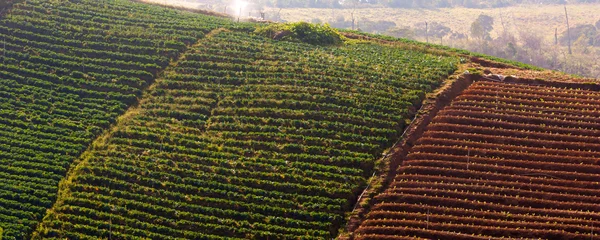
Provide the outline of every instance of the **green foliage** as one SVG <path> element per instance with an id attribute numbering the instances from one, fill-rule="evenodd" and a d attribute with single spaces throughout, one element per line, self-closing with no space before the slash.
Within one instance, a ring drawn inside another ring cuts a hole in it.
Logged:
<path id="1" fill-rule="evenodd" d="M 404 38 L 398 38 L 390 36 L 378 34 L 373 34 L 356 31 L 348 30 L 341 30 L 339 31 L 361 35 L 383 40 L 390 41 L 407 44 L 406 48 L 423 48 L 430 49 L 439 50 L 438 54 L 449 55 L 455 54 L 469 56 L 479 57 L 490 60 L 526 69 L 537 70 L 545 70 L 542 68 L 520 62 L 501 58 L 484 54 L 468 51 L 468 50 L 452 48 L 447 46 L 426 43 Z"/>
<path id="2" fill-rule="evenodd" d="M 517 53 L 517 49 L 514 43 L 510 42 L 508 42 L 506 47 L 506 51 L 509 56 L 515 56 Z"/>
<path id="3" fill-rule="evenodd" d="M 266 26 L 258 27 L 255 32 L 260 35 L 273 38 L 273 39 L 308 43 L 316 45 L 338 45 L 343 43 L 343 37 L 339 34 L 337 30 L 331 27 L 327 24 L 314 24 L 303 22 L 296 22 L 298 23 L 293 23 L 271 24 Z"/>
<path id="4" fill-rule="evenodd" d="M 364 186 L 383 150 L 391 147 L 401 134 L 407 118 L 412 118 L 422 100 L 457 68 L 457 59 L 426 54 L 421 52 L 372 44 L 349 44 L 331 47 L 322 47 L 286 41 L 276 41 L 260 36 L 230 31 L 211 34 L 196 47 L 185 53 L 183 60 L 169 67 L 140 105 L 141 110 L 117 127 L 108 139 L 106 148 L 93 150 L 85 172 L 78 175 L 62 205 L 56 208 L 57 221 L 44 222 L 49 233 L 46 237 L 87 235 L 100 238 L 107 236 L 106 222 L 110 219 L 121 224 L 115 228 L 112 237 L 121 239 L 131 232 L 151 238 L 220 239 L 244 238 L 267 239 L 332 239 L 343 225 L 346 213 Z"/>
<path id="5" fill-rule="evenodd" d="M 27 239 L 57 197 L 59 181 L 64 177 L 71 165 L 99 134 L 111 126 L 121 114 L 139 98 L 158 73 L 192 44 L 213 29 L 229 26 L 240 31 L 248 31 L 250 24 L 234 24 L 229 20 L 188 13 L 122 0 L 89 0 L 67 1 L 39 0 L 0 1 L 0 8 L 11 6 L 10 13 L 0 16 L 0 37 L 2 41 L 0 61 L 0 183 L 2 212 L 0 219 L 4 239 Z M 64 238 L 77 239 L 78 237 L 69 236 Z"/>
<path id="6" fill-rule="evenodd" d="M 4 13 L 1 11 L 8 11 L 13 4 L 18 1 L 22 1 L 20 0 L 2 0 L 4 1 L 0 1 L 0 16 Z"/>
<path id="7" fill-rule="evenodd" d="M 600 32 L 594 25 L 590 24 L 584 24 L 582 25 L 578 25 L 570 29 L 570 35 L 572 43 L 578 42 L 582 45 L 587 46 L 600 46 L 600 42 L 598 42 L 597 36 L 599 36 Z M 568 39 L 568 33 L 566 29 L 559 38 L 559 42 L 563 45 L 567 45 Z"/>

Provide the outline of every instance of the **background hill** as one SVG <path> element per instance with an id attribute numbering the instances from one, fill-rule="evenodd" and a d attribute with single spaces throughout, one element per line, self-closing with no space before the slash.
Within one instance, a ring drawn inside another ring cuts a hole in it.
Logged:
<path id="1" fill-rule="evenodd" d="M 386 8 L 364 7 L 335 9 L 319 8 L 264 8 L 267 18 L 279 21 L 303 21 L 329 23 L 334 27 L 348 29 L 358 29 L 362 31 L 412 39 L 459 48 L 526 63 L 541 67 L 594 78 L 600 78 L 600 29 L 598 29 L 600 18 L 596 13 L 600 10 L 600 4 L 590 4 L 586 3 L 576 4 L 570 2 L 567 6 L 571 31 L 571 54 L 569 54 L 568 35 L 564 5 L 528 4 L 520 4 L 496 8 L 466 8 L 462 7 L 444 8 Z M 479 31 L 477 26 L 488 26 Z M 486 16 L 481 20 L 480 16 Z"/>
<path id="2" fill-rule="evenodd" d="M 303 21 L 317 23 L 328 23 L 337 28 L 352 29 L 439 44 L 518 61 L 549 69 L 556 70 L 593 78 L 600 78 L 600 31 L 598 27 L 600 18 L 596 13 L 600 10 L 600 6 L 597 1 L 513 1 L 509 0 L 493 1 L 363 1 L 356 0 L 334 1 L 253 0 L 249 1 L 233 0 L 197 1 L 173 0 L 143 0 L 150 2 L 164 3 L 194 8 L 208 9 L 233 15 L 251 16 L 281 22 L 292 22 Z M 568 35 L 564 4 L 567 4 L 571 34 L 571 50 L 569 50 Z M 482 30 L 476 25 L 490 25 Z M 483 22 L 477 20 L 484 16 Z"/>

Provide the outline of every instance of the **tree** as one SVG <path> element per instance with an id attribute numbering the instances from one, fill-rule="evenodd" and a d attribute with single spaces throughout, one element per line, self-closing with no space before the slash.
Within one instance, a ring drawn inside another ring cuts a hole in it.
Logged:
<path id="1" fill-rule="evenodd" d="M 341 28 L 341 29 L 345 28 L 349 28 L 351 27 L 351 23 L 350 21 L 346 21 L 345 17 L 342 15 L 338 15 L 335 20 L 335 21 L 330 22 L 331 26 L 335 28 Z"/>
<path id="2" fill-rule="evenodd" d="M 517 48 L 513 42 L 508 42 L 504 51 L 505 51 L 506 56 L 513 58 L 517 55 Z"/>
<path id="3" fill-rule="evenodd" d="M 429 27 L 429 35 L 440 39 L 440 43 L 443 44 L 443 37 L 444 37 L 450 33 L 451 33 L 451 29 L 448 27 L 440 23 L 436 22 L 432 22 Z"/>
<path id="4" fill-rule="evenodd" d="M 596 36 L 599 34 L 597 29 L 594 25 L 588 24 L 583 25 L 578 25 L 570 29 L 571 33 L 571 38 L 579 42 L 580 45 L 583 44 L 590 46 L 599 45 L 596 41 Z M 568 33 L 566 30 L 559 39 L 559 42 L 564 45 L 568 43 Z"/>
<path id="5" fill-rule="evenodd" d="M 523 43 L 523 47 L 529 49 L 533 51 L 540 52 L 543 48 L 543 37 L 533 31 L 521 31 L 519 36 L 521 40 Z"/>
<path id="6" fill-rule="evenodd" d="M 440 39 L 440 40 L 448 35 L 452 32 L 450 28 L 438 22 L 432 22 L 427 24 L 426 22 L 421 22 L 414 25 L 414 31 L 415 35 L 421 38 L 426 38 L 430 36 L 434 38 Z"/>
<path id="7" fill-rule="evenodd" d="M 453 32 L 450 33 L 449 38 L 455 40 L 459 40 L 466 39 L 468 37 L 467 34 L 462 33 L 453 31 Z"/>
<path id="8" fill-rule="evenodd" d="M 493 26 L 494 20 L 492 17 L 487 15 L 481 14 L 471 25 L 470 31 L 473 38 L 476 38 L 482 40 L 486 40 L 491 39 L 490 34 L 491 30 L 493 30 Z"/>

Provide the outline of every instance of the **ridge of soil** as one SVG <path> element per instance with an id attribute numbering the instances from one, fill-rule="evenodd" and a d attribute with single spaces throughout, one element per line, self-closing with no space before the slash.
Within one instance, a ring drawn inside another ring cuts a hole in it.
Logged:
<path id="1" fill-rule="evenodd" d="M 539 71 L 523 70 L 512 68 L 498 68 L 494 65 L 479 64 L 483 62 L 473 62 L 461 65 L 460 69 L 446 80 L 443 86 L 426 98 L 416 117 L 406 129 L 400 139 L 380 161 L 376 171 L 377 175 L 371 178 L 369 186 L 364 191 L 358 201 L 354 210 L 351 214 L 345 229 L 341 233 L 337 239 L 352 240 L 354 232 L 360 225 L 370 210 L 371 204 L 370 200 L 378 194 L 384 191 L 391 183 L 396 175 L 399 167 L 414 144 L 419 139 L 438 112 L 451 103 L 451 101 L 476 81 L 502 82 L 513 84 L 521 84 L 562 88 L 575 88 L 594 91 L 600 91 L 600 82 L 593 79 L 577 78 L 566 74 L 549 71 Z M 495 80 L 496 76 L 502 76 L 503 80 Z M 473 69 L 475 73 L 468 72 Z"/>
<path id="2" fill-rule="evenodd" d="M 350 217 L 346 226 L 338 237 L 338 239 L 352 239 L 352 233 L 359 227 L 370 208 L 370 200 L 376 195 L 382 192 L 392 181 L 398 168 L 404 159 L 409 150 L 422 135 L 426 127 L 441 109 L 450 103 L 451 100 L 467 88 L 474 82 L 472 74 L 462 74 L 464 67 L 461 68 L 451 75 L 437 91 L 428 95 L 424 101 L 421 108 L 417 113 L 414 119 L 404 132 L 397 143 L 379 160 L 374 175 L 371 179 L 369 185 L 360 196 L 357 202 L 354 210 L 350 213 Z"/>

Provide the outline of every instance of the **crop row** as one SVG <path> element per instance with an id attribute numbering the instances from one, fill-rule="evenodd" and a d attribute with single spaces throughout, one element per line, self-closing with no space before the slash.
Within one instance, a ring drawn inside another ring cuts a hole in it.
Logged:
<path id="1" fill-rule="evenodd" d="M 94 158 L 77 179 L 68 200 L 55 215 L 58 220 L 47 224 L 48 237 L 62 237 L 76 234 L 84 228 L 93 228 L 97 223 L 74 216 L 82 213 L 71 210 L 85 208 L 85 216 L 97 216 L 105 220 L 117 215 L 122 228 L 112 230 L 145 238 L 153 234 L 159 239 L 165 236 L 192 238 L 188 231 L 200 229 L 205 235 L 239 238 L 312 238 L 321 239 L 333 237 L 344 220 L 344 216 L 371 172 L 376 158 L 398 135 L 431 84 L 438 84 L 443 76 L 454 69 L 454 60 L 392 48 L 388 50 L 403 61 L 388 64 L 398 72 L 388 71 L 382 75 L 370 66 L 375 60 L 363 56 L 356 61 L 338 50 L 294 43 L 278 42 L 238 32 L 223 31 L 211 35 L 190 51 L 156 83 L 148 98 L 141 101 L 140 111 L 108 138 L 107 147 L 93 152 Z M 91 236 L 104 236 L 105 226 L 87 234 Z M 435 74 L 421 75 L 417 72 L 424 68 L 436 69 Z M 128 208 L 112 213 L 108 207 L 123 205 Z M 363 49 L 378 48 L 364 45 Z"/>
<path id="2" fill-rule="evenodd" d="M 72 163 L 89 145 L 95 137 L 115 122 L 116 118 L 140 97 L 143 90 L 153 82 L 158 73 L 207 32 L 217 27 L 217 23 L 229 24 L 227 20 L 208 17 L 184 15 L 186 19 L 200 18 L 212 24 L 203 24 L 198 19 L 192 24 L 181 19 L 183 15 L 177 11 L 153 7 L 146 8 L 134 17 L 129 15 L 130 10 L 143 5 L 126 1 L 69 1 L 24 0 L 12 7 L 0 20 L 0 38 L 3 46 L 0 50 L 0 113 L 0 174 L 3 180 L 0 184 L 0 199 L 3 203 L 0 224 L 4 239 L 26 239 L 56 199 L 59 181 L 63 178 Z M 115 9 L 110 13 L 121 17 L 117 20 L 104 10 L 117 2 L 122 6 L 119 10 Z M 139 27 L 155 25 L 157 31 L 145 31 Z M 143 26 L 135 22 L 139 18 L 145 18 Z"/>
<path id="3" fill-rule="evenodd" d="M 599 94 L 593 91 L 489 82 L 476 82 L 459 96 L 447 107 L 440 111 L 404 160 L 393 183 L 382 193 L 375 197 L 375 204 L 367 218 L 356 232 L 358 239 L 395 239 L 391 236 L 413 236 L 427 238 L 475 239 L 500 238 L 588 239 L 597 236 L 592 227 L 600 223 L 600 208 L 596 205 L 600 200 L 600 187 L 598 161 L 600 145 L 596 137 L 600 131 L 599 114 L 593 113 Z"/>

